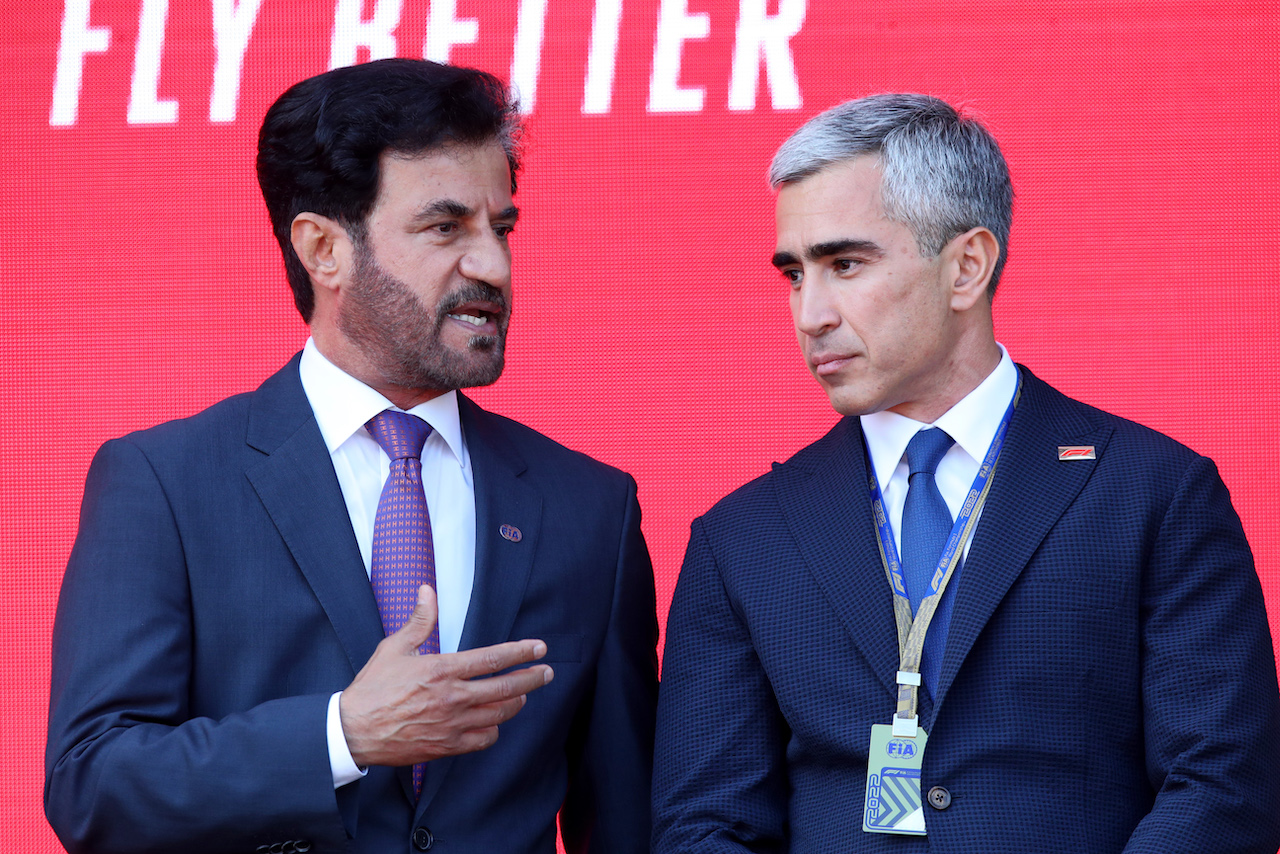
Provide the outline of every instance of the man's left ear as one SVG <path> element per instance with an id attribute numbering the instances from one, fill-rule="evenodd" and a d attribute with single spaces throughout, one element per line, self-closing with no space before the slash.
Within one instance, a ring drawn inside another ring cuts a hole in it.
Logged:
<path id="1" fill-rule="evenodd" d="M 952 275 L 952 287 L 951 308 L 956 311 L 965 311 L 977 304 L 980 299 L 987 299 L 987 292 L 1000 252 L 1000 246 L 993 233 L 985 227 L 979 226 L 953 238 L 944 249 L 946 267 Z"/>

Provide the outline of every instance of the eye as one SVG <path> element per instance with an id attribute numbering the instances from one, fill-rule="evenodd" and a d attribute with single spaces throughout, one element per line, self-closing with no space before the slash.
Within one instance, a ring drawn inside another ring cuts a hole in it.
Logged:
<path id="1" fill-rule="evenodd" d="M 861 262 L 853 259 L 836 259 L 832 265 L 836 273 L 849 273 L 854 271 L 861 266 Z"/>
<path id="2" fill-rule="evenodd" d="M 803 274 L 801 270 L 797 268 L 780 269 L 781 276 L 794 287 L 798 286 L 801 282 L 803 278 Z"/>
<path id="3" fill-rule="evenodd" d="M 505 239 L 511 234 L 514 229 L 514 226 L 510 224 L 498 224 L 494 226 L 494 230 L 498 237 Z"/>
<path id="4" fill-rule="evenodd" d="M 459 227 L 458 223 L 451 221 L 439 223 L 432 226 L 432 230 L 443 235 L 450 235 L 457 231 Z"/>

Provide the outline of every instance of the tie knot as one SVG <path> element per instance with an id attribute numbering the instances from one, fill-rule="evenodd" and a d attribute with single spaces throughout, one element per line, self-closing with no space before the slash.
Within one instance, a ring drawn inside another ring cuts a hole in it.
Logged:
<path id="1" fill-rule="evenodd" d="M 432 429 L 423 419 L 411 414 L 388 409 L 373 417 L 365 425 L 371 435 L 392 460 L 407 458 L 420 458 L 423 447 Z"/>
<path id="2" fill-rule="evenodd" d="M 940 461 L 954 443 L 954 439 L 941 429 L 935 428 L 927 428 L 916 433 L 910 441 L 906 451 L 911 476 L 921 473 L 934 474 Z"/>

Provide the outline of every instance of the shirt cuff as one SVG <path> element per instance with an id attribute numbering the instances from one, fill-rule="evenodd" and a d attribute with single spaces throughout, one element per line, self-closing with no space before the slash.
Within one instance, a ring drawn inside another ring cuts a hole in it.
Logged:
<path id="1" fill-rule="evenodd" d="M 336 789 L 360 779 L 368 773 L 368 769 L 361 769 L 355 762 L 350 752 L 341 724 L 339 701 L 342 691 L 333 694 L 329 700 L 326 723 L 328 751 L 334 787 Z"/>

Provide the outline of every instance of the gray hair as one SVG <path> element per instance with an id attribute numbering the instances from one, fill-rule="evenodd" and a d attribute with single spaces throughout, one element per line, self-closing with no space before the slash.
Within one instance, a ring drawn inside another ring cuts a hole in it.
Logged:
<path id="1" fill-rule="evenodd" d="M 1013 191 L 1007 165 L 994 138 L 978 121 L 962 116 L 943 100 L 920 94 L 879 94 L 847 102 L 823 112 L 803 125 L 778 150 L 769 169 L 769 182 L 774 188 L 804 179 L 833 164 L 869 154 L 880 156 L 882 171 L 882 202 L 886 216 L 909 227 L 923 256 L 937 256 L 952 238 L 980 225 L 993 232 L 1001 248 L 987 292 L 992 296 L 1004 266 L 1012 216 Z"/>

